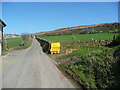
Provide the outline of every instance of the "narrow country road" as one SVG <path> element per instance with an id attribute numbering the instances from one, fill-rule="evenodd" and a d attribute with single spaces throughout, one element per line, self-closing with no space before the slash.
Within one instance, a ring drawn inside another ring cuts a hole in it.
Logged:
<path id="1" fill-rule="evenodd" d="M 27 49 L 23 50 L 15 51 L 10 53 L 6 56 L 3 56 L 2 61 L 2 88 L 74 88 L 74 87 L 68 79 L 64 76 L 61 73 L 58 69 L 54 64 L 52 60 L 45 54 L 42 52 L 42 48 L 40 46 L 38 41 L 34 39 L 31 47 Z"/>

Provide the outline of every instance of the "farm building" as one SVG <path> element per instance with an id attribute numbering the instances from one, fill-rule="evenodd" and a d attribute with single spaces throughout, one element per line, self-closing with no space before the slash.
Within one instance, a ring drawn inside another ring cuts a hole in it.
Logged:
<path id="1" fill-rule="evenodd" d="M 2 45 L 3 33 L 3 27 L 7 26 L 6 25 L 0 18 L 0 57 L 1 55 L 2 49 Z"/>

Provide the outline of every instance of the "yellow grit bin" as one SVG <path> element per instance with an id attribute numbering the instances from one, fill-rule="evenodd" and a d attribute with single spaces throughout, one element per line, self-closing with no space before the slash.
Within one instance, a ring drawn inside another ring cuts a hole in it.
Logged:
<path id="1" fill-rule="evenodd" d="M 51 49 L 50 50 L 51 54 L 56 53 L 54 54 L 59 53 L 60 53 L 60 42 L 55 42 L 57 43 L 51 43 Z"/>

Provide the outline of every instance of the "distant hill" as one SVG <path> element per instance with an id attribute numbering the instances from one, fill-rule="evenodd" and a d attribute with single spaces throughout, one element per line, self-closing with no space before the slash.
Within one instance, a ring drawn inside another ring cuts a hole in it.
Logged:
<path id="1" fill-rule="evenodd" d="M 46 32 L 34 33 L 33 35 L 40 37 L 41 36 L 54 36 L 65 35 L 80 34 L 89 34 L 100 33 L 105 32 L 114 33 L 118 32 L 118 28 L 120 28 L 120 23 L 103 23 L 105 24 L 100 24 L 90 25 L 76 26 L 72 27 L 62 28 L 51 31 Z"/>
<path id="2" fill-rule="evenodd" d="M 7 34 L 3 36 L 7 39 L 12 38 L 20 38 L 22 36 L 15 34 Z"/>

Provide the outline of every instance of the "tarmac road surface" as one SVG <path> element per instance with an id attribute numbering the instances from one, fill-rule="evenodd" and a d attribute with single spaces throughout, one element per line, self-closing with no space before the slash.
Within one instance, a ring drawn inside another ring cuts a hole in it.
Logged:
<path id="1" fill-rule="evenodd" d="M 42 52 L 42 48 L 40 46 L 39 42 L 37 40 L 33 39 L 32 46 L 29 48 L 24 50 L 14 51 L 10 53 L 6 56 L 3 56 L 2 61 L 2 88 L 74 88 L 74 87 L 68 79 L 64 76 L 61 73 L 58 69 L 54 64 L 52 60 L 45 54 Z"/>

